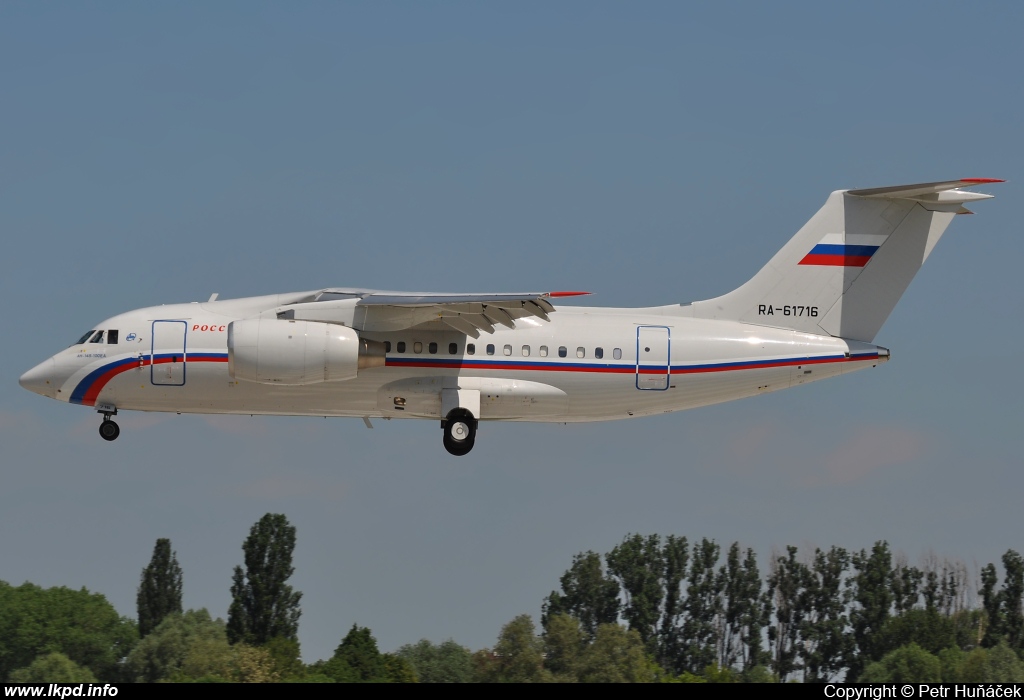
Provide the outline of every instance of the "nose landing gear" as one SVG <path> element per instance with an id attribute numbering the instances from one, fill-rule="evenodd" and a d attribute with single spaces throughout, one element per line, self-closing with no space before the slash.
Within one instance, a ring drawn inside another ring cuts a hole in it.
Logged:
<path id="1" fill-rule="evenodd" d="M 472 449 L 475 443 L 475 437 L 477 422 L 473 417 L 472 413 L 464 409 L 457 408 L 450 411 L 442 423 L 443 435 L 443 445 L 450 454 L 457 456 L 467 455 Z"/>
<path id="2" fill-rule="evenodd" d="M 111 416 L 116 414 L 116 408 L 111 411 L 100 411 L 103 415 L 103 421 L 99 428 L 99 433 L 102 438 L 107 441 L 113 441 L 117 439 L 120 433 L 120 429 L 117 423 L 111 420 Z"/>

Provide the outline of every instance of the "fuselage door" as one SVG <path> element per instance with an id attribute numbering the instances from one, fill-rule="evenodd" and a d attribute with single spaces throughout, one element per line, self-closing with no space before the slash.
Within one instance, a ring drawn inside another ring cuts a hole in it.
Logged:
<path id="1" fill-rule="evenodd" d="M 187 322 L 174 320 L 159 320 L 152 323 L 152 341 L 150 362 L 152 385 L 181 386 L 185 384 L 186 376 L 186 344 Z"/>
<path id="2" fill-rule="evenodd" d="M 663 326 L 637 326 L 637 335 L 636 388 L 640 390 L 667 390 L 669 386 L 670 374 L 671 347 L 670 328 Z"/>

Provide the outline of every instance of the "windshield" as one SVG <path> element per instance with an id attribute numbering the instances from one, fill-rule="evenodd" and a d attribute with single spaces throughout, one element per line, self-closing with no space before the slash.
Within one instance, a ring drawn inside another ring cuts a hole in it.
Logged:
<path id="1" fill-rule="evenodd" d="M 83 344 L 95 333 L 95 329 L 89 331 L 80 338 L 75 344 Z"/>

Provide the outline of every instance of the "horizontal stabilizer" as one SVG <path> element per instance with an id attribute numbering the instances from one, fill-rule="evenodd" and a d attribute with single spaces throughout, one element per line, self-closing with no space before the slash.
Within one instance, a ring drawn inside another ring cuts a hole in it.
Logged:
<path id="1" fill-rule="evenodd" d="M 958 188 L 1004 182 L 1003 180 L 987 178 L 965 178 L 958 180 L 884 187 L 880 188 L 858 189 L 848 190 L 848 194 L 863 197 L 894 199 L 907 199 L 932 202 L 959 203 L 991 198 L 991 195 L 962 191 Z"/>

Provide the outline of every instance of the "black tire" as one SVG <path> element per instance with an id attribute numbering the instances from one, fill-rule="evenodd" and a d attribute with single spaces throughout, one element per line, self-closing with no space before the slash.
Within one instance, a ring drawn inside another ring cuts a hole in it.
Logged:
<path id="1" fill-rule="evenodd" d="M 469 453 L 472 449 L 475 443 L 475 440 L 466 440 L 460 443 L 457 443 L 450 440 L 446 432 L 443 441 L 446 451 L 455 456 L 463 456 Z"/>
<path id="2" fill-rule="evenodd" d="M 469 453 L 475 444 L 475 438 L 477 423 L 470 412 L 461 409 L 453 409 L 447 417 L 443 428 L 443 445 L 450 454 L 457 456 L 462 456 Z"/>
<path id="3" fill-rule="evenodd" d="M 107 441 L 113 441 L 117 439 L 120 433 L 119 427 L 113 420 L 107 420 L 102 422 L 99 428 L 99 433 L 102 438 Z"/>

